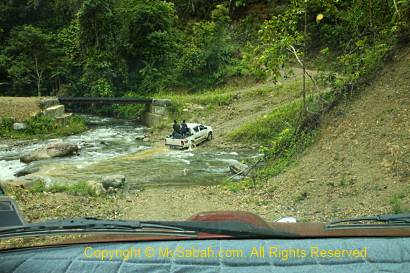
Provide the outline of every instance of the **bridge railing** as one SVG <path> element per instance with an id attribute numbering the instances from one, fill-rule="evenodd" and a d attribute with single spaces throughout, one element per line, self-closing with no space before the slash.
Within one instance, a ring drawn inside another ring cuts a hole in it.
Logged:
<path id="1" fill-rule="evenodd" d="M 63 104 L 73 103 L 78 104 L 94 103 L 101 104 L 152 104 L 156 101 L 155 100 L 151 98 L 121 98 L 101 97 L 59 97 L 58 100 Z"/>

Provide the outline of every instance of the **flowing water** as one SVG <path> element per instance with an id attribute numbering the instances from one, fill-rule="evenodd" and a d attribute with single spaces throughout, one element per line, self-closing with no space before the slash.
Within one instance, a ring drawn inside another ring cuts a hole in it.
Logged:
<path id="1" fill-rule="evenodd" d="M 219 183 L 229 175 L 229 164 L 245 159 L 258 156 L 255 151 L 225 151 L 202 147 L 189 151 L 171 150 L 162 144 L 152 144 L 137 140 L 136 137 L 145 133 L 147 128 L 129 121 L 105 118 L 86 116 L 89 128 L 85 133 L 60 139 L 66 143 L 72 143 L 81 146 L 80 155 L 39 161 L 30 163 L 29 166 L 39 167 L 40 171 L 33 175 L 40 175 L 50 182 L 73 182 L 93 180 L 100 181 L 102 177 L 114 174 L 125 175 L 130 188 L 137 187 L 141 185 L 147 186 L 184 185 L 207 185 Z M 28 166 L 18 160 L 20 155 L 27 153 L 46 144 L 57 140 L 48 140 L 39 143 L 16 146 L 11 149 L 7 147 L 0 147 L 0 179 L 12 179 L 15 172 Z"/>

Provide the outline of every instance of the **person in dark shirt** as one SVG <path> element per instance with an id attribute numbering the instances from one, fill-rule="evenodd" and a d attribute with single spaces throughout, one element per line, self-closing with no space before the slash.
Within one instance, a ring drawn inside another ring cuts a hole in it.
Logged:
<path id="1" fill-rule="evenodd" d="M 173 128 L 173 132 L 172 136 L 175 138 L 176 138 L 180 137 L 181 133 L 181 128 L 179 124 L 178 124 L 176 120 L 174 120 Z"/>
<path id="2" fill-rule="evenodd" d="M 188 127 L 185 120 L 184 119 L 181 125 L 181 134 L 183 137 L 187 135 L 189 131 L 188 128 Z"/>

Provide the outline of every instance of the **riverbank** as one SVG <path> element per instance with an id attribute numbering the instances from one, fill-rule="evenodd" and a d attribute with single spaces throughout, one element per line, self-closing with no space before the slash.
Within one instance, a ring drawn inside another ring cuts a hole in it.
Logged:
<path id="1" fill-rule="evenodd" d="M 9 191 L 9 195 L 15 197 L 21 208 L 23 214 L 29 222 L 34 222 L 57 218 L 86 217 L 96 217 L 104 219 L 125 219 L 154 220 L 184 220 L 197 213 L 207 211 L 234 210 L 247 211 L 255 213 L 268 220 L 272 221 L 281 216 L 289 215 L 296 216 L 300 219 L 311 220 L 318 220 L 322 219 L 317 215 L 307 218 L 302 211 L 295 211 L 286 204 L 262 204 L 257 202 L 254 197 L 243 193 L 235 193 L 216 186 L 194 186 L 190 187 L 171 187 L 149 188 L 142 191 L 125 194 L 106 195 L 97 197 L 89 196 L 77 196 L 64 193 L 33 193 L 28 190 L 16 188 Z"/>

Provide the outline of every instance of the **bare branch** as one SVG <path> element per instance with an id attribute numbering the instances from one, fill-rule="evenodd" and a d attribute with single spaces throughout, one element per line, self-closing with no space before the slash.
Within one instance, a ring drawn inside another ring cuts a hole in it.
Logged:
<path id="1" fill-rule="evenodd" d="M 300 59 L 295 48 L 291 45 L 289 45 L 290 49 L 290 50 L 294 55 L 301 66 L 304 67 L 304 65 L 302 61 Z"/>
<path id="2" fill-rule="evenodd" d="M 401 17 L 399 10 L 397 5 L 396 0 L 393 0 L 394 6 L 399 18 Z"/>
<path id="3" fill-rule="evenodd" d="M 301 66 L 303 69 L 304 65 L 303 62 L 302 62 L 297 54 L 297 52 L 295 48 L 291 45 L 288 47 L 290 47 L 290 51 L 293 53 L 296 58 L 298 62 Z M 310 78 L 314 85 L 317 90 L 318 92 L 319 90 L 319 89 L 315 80 L 314 79 L 307 70 L 305 70 L 305 74 Z"/>

